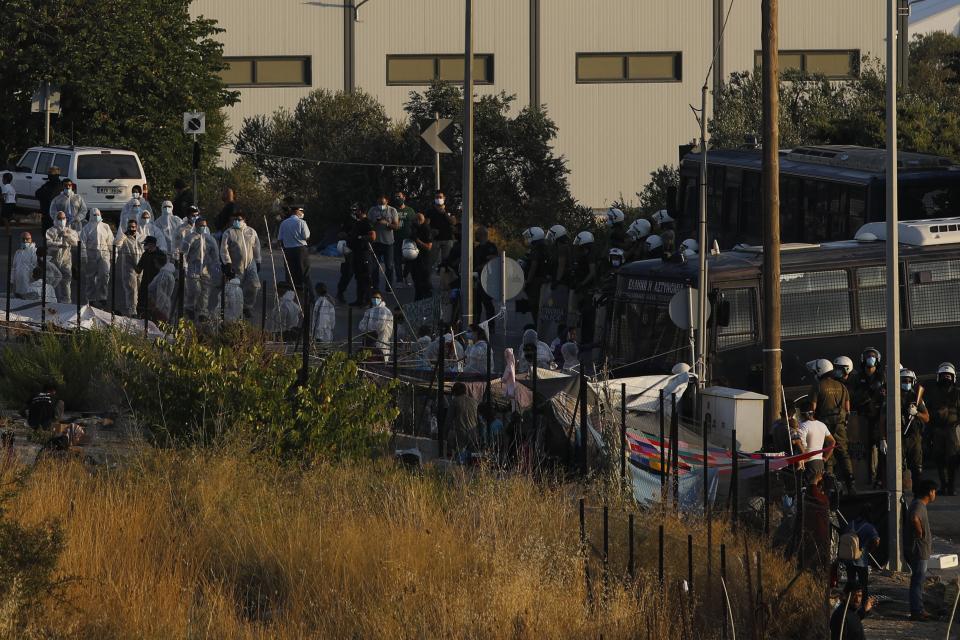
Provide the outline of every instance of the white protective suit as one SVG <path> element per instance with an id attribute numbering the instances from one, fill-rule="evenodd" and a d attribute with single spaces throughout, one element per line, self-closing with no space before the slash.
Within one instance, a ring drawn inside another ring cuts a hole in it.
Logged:
<path id="1" fill-rule="evenodd" d="M 90 212 L 89 219 L 84 226 L 79 235 L 81 246 L 82 273 L 84 294 L 88 302 L 106 302 L 109 297 L 109 284 L 111 268 L 113 238 L 113 234 L 109 226 L 102 222 L 97 222 L 95 215 L 99 211 L 95 209 Z"/>
<path id="2" fill-rule="evenodd" d="M 13 291 L 16 296 L 22 298 L 30 298 L 33 291 L 31 284 L 33 281 L 33 273 L 37 266 L 38 262 L 35 243 L 31 243 L 25 248 L 17 249 L 14 255 L 13 262 Z"/>
<path id="3" fill-rule="evenodd" d="M 389 361 L 393 337 L 394 323 L 393 314 L 387 305 L 381 301 L 378 306 L 372 306 L 366 310 L 359 324 L 359 332 L 372 334 L 376 349 L 382 352 L 385 363 Z"/>
<path id="4" fill-rule="evenodd" d="M 139 222 L 143 211 L 150 211 L 152 214 L 152 208 L 148 200 L 140 198 L 134 197 L 124 204 L 120 214 L 119 224 L 117 230 L 117 238 L 126 231 L 128 222 L 132 220 Z"/>
<path id="5" fill-rule="evenodd" d="M 76 231 L 69 227 L 61 228 L 56 224 L 45 233 L 48 265 L 53 265 L 59 276 L 56 283 L 47 282 L 56 289 L 58 301 L 64 303 L 71 303 L 71 295 L 73 255 L 79 241 L 79 237 Z"/>
<path id="6" fill-rule="evenodd" d="M 579 352 L 578 345 L 574 342 L 566 342 L 561 347 L 561 353 L 563 361 L 562 371 L 566 373 L 575 373 L 579 371 L 580 362 L 579 361 Z"/>
<path id="7" fill-rule="evenodd" d="M 229 266 L 232 270 L 234 276 L 241 281 L 244 301 L 243 305 L 244 311 L 248 316 L 252 316 L 254 306 L 260 286 L 258 271 L 261 258 L 259 238 L 256 230 L 244 224 L 240 229 L 231 227 L 222 234 L 220 253 L 222 263 Z"/>
<path id="8" fill-rule="evenodd" d="M 312 312 L 312 331 L 314 340 L 322 342 L 333 342 L 336 319 L 335 307 L 329 296 L 321 296 L 315 301 Z"/>
<path id="9" fill-rule="evenodd" d="M 68 226 L 74 226 L 78 221 L 82 221 L 86 219 L 88 211 L 86 203 L 80 195 L 71 190 L 69 197 L 66 193 L 62 192 L 52 199 L 49 211 L 50 220 L 56 222 L 58 211 L 65 211 Z"/>
<path id="10" fill-rule="evenodd" d="M 445 344 L 444 360 L 445 370 L 453 372 L 459 372 L 463 371 L 464 361 L 464 350 L 462 344 L 454 338 L 452 334 L 448 333 L 442 336 Z M 435 369 L 439 354 L 440 337 L 430 343 L 426 350 L 426 354 L 427 360 L 431 368 Z"/>
<path id="11" fill-rule="evenodd" d="M 173 204 L 169 201 L 164 201 L 161 206 L 161 214 L 153 220 L 154 227 L 159 231 L 158 242 L 161 235 L 167 249 L 163 249 L 171 259 L 175 260 L 178 256 L 176 255 L 179 248 L 178 239 L 178 232 L 183 223 L 182 219 L 173 215 Z"/>
<path id="12" fill-rule="evenodd" d="M 136 315 L 138 291 L 140 278 L 135 269 L 138 262 L 143 252 L 142 246 L 136 237 L 131 237 L 124 234 L 116 242 L 116 268 L 115 272 L 116 278 L 114 285 L 116 292 L 116 314 L 132 317 Z"/>
<path id="13" fill-rule="evenodd" d="M 288 291 L 281 295 L 278 312 L 278 322 L 277 329 L 281 333 L 296 329 L 302 326 L 303 316 L 300 306 L 297 300 L 295 291 Z"/>
<path id="14" fill-rule="evenodd" d="M 151 215 L 145 211 L 141 216 L 138 226 L 139 230 L 138 235 L 141 239 L 141 244 L 146 237 L 151 236 L 157 239 L 157 249 L 168 254 L 168 245 L 161 229 L 153 218 L 145 219 L 143 215 Z"/>
<path id="15" fill-rule="evenodd" d="M 185 243 L 194 231 L 194 224 L 186 220 L 175 232 L 173 247 L 171 247 L 173 260 L 178 260 L 182 254 L 185 248 Z M 219 245 L 217 248 L 218 261 L 219 263 Z"/>
<path id="16" fill-rule="evenodd" d="M 486 374 L 487 370 L 487 360 L 488 344 L 485 340 L 480 340 L 466 349 L 466 360 L 464 372 L 478 374 Z M 492 356 L 490 364 L 492 371 L 493 365 Z"/>
<path id="17" fill-rule="evenodd" d="M 217 243 L 212 234 L 191 232 L 182 243 L 182 252 L 185 262 L 186 285 L 184 306 L 188 314 L 197 317 L 207 317 L 213 315 L 219 302 L 217 293 L 221 282 L 220 255 Z"/>
<path id="18" fill-rule="evenodd" d="M 242 313 L 244 306 L 244 296 L 239 278 L 234 277 L 225 284 L 225 295 L 224 322 L 238 322 L 242 317 Z"/>
<path id="19" fill-rule="evenodd" d="M 539 369 L 551 369 L 551 364 L 553 360 L 553 355 L 550 349 L 549 345 L 539 340 L 536 330 L 529 329 L 524 332 L 521 344 L 517 351 L 517 372 L 524 372 L 530 369 L 530 364 L 526 359 L 524 355 L 524 345 L 536 345 L 536 364 Z"/>
<path id="20" fill-rule="evenodd" d="M 168 261 L 148 285 L 148 307 L 159 321 L 171 321 L 175 304 L 176 278 L 176 267 Z"/>

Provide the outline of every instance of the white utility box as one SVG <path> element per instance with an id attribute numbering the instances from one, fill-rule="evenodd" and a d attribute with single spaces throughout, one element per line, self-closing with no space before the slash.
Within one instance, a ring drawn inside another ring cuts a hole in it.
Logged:
<path id="1" fill-rule="evenodd" d="M 703 422 L 710 425 L 709 440 L 716 445 L 730 448 L 732 441 L 732 430 L 737 429 L 738 451 L 753 452 L 762 450 L 763 440 L 764 406 L 767 396 L 753 392 L 725 387 L 708 387 L 703 390 L 702 417 Z"/>
<path id="2" fill-rule="evenodd" d="M 956 568 L 958 565 L 958 554 L 933 554 L 929 559 L 928 564 L 928 568 L 933 569 L 945 569 Z"/>

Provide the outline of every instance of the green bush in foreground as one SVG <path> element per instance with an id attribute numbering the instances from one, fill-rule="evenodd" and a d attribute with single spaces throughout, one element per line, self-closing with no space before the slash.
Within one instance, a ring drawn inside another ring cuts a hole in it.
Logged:
<path id="1" fill-rule="evenodd" d="M 207 343 L 189 325 L 179 325 L 167 341 L 148 342 L 130 341 L 121 348 L 124 365 L 119 368 L 117 383 L 121 386 L 137 419 L 159 443 L 177 445 L 210 444 L 223 435 L 251 436 L 256 447 L 289 459 L 305 461 L 364 457 L 383 440 L 384 426 L 396 417 L 397 411 L 391 401 L 391 385 L 376 385 L 361 376 L 355 363 L 337 352 L 311 370 L 305 384 L 298 384 L 298 361 L 285 355 L 268 351 L 263 343 L 241 333 L 221 342 Z"/>

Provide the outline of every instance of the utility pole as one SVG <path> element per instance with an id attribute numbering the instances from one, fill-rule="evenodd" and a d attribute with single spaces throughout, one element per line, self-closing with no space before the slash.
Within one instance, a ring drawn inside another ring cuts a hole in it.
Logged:
<path id="1" fill-rule="evenodd" d="M 769 426 L 780 417 L 782 388 L 781 377 L 781 338 L 780 275 L 781 269 L 780 248 L 779 191 L 779 136 L 778 119 L 779 111 L 778 0 L 761 0 L 762 22 L 762 56 L 763 142 L 763 173 L 764 221 L 763 225 L 764 387 L 768 397 L 765 426 Z M 768 439 L 769 428 L 764 428 L 764 441 Z"/>
<path id="2" fill-rule="evenodd" d="M 440 152 L 435 151 L 434 170 L 435 190 L 441 190 L 440 181 Z M 438 112 L 435 112 L 435 121 L 439 128 L 439 123 L 440 117 Z"/>
<path id="3" fill-rule="evenodd" d="M 698 254 L 698 298 L 696 342 L 694 369 L 697 379 L 698 400 L 706 383 L 706 337 L 707 321 L 706 307 L 708 283 L 707 278 L 707 199 L 708 177 L 708 120 L 707 111 L 708 77 L 702 86 L 700 119 L 701 131 L 701 149 L 702 161 L 700 171 L 698 236 L 699 249 Z M 698 401 L 697 419 L 701 418 L 700 402 Z"/>
<path id="4" fill-rule="evenodd" d="M 463 171 L 463 213 L 461 223 L 461 283 L 460 298 L 462 317 L 462 329 L 466 329 L 472 323 L 474 294 L 473 289 L 473 155 L 474 121 L 473 82 L 473 0 L 465 0 L 465 35 L 464 80 Z"/>
<path id="5" fill-rule="evenodd" d="M 900 346 L 899 341 L 899 266 L 897 132 L 897 76 L 896 72 L 898 0 L 888 0 L 887 56 L 886 137 L 887 154 L 886 161 L 886 351 L 886 413 L 888 449 L 886 459 L 886 484 L 888 499 L 888 567 L 894 571 L 901 571 L 901 531 L 900 526 L 902 486 L 901 447 L 901 403 L 899 383 Z"/>

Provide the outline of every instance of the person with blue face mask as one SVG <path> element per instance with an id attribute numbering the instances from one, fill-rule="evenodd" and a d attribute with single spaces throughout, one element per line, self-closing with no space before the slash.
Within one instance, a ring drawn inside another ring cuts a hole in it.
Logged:
<path id="1" fill-rule="evenodd" d="M 142 188 L 138 185 L 133 185 L 131 192 L 131 198 L 125 203 L 121 211 L 116 237 L 122 236 L 126 232 L 128 221 L 133 220 L 139 223 L 141 215 L 144 210 L 153 212 L 152 207 L 148 200 L 142 196 Z"/>
<path id="2" fill-rule="evenodd" d="M 102 219 L 102 215 L 99 209 L 95 208 L 90 211 L 87 221 L 80 234 L 83 286 L 85 298 L 90 303 L 105 308 L 109 297 L 109 290 L 111 263 L 111 246 L 114 238 L 111 229 Z"/>
<path id="3" fill-rule="evenodd" d="M 59 273 L 59 279 L 54 286 L 58 301 L 62 303 L 70 303 L 72 298 L 71 294 L 73 257 L 74 249 L 78 246 L 79 237 L 76 231 L 68 226 L 68 220 L 65 212 L 59 211 L 53 226 L 45 233 L 48 260 Z"/>
<path id="4" fill-rule="evenodd" d="M 242 211 L 235 210 L 230 226 L 221 237 L 220 254 L 224 271 L 228 277 L 237 277 L 241 282 L 244 300 L 243 309 L 244 318 L 252 318 L 254 306 L 260 286 L 259 274 L 261 261 L 261 251 L 259 238 L 256 230 L 246 224 L 245 215 Z"/>
<path id="5" fill-rule="evenodd" d="M 883 462 L 885 458 L 887 447 L 886 439 L 885 402 L 886 385 L 881 355 L 878 349 L 869 346 L 862 353 L 860 359 L 860 370 L 852 376 L 851 395 L 852 408 L 866 424 L 866 444 L 870 453 L 869 462 L 870 482 L 873 488 L 879 488 L 883 486 L 884 468 Z"/>
<path id="6" fill-rule="evenodd" d="M 359 324 L 359 332 L 366 334 L 366 344 L 382 354 L 383 362 L 389 362 L 394 328 L 394 320 L 393 313 L 385 303 L 379 291 L 373 291 L 371 298 L 370 307 L 366 310 Z"/>

